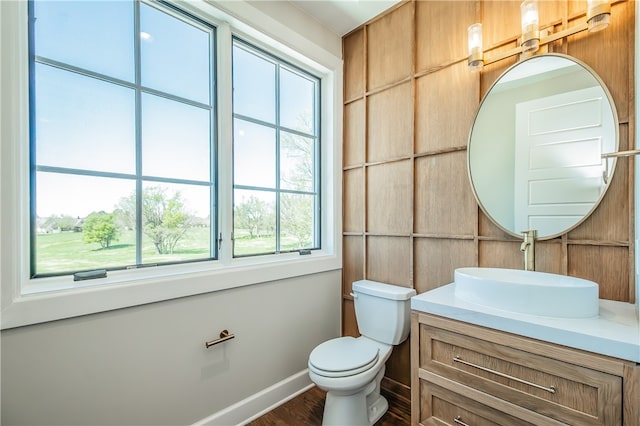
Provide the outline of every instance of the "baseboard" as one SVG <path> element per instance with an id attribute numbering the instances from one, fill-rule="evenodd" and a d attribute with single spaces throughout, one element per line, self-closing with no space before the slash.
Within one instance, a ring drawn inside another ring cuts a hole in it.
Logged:
<path id="1" fill-rule="evenodd" d="M 309 377 L 307 368 L 251 396 L 205 418 L 193 424 L 193 426 L 220 426 L 243 425 L 257 418 L 314 386 Z"/>
<path id="2" fill-rule="evenodd" d="M 389 394 L 393 394 L 394 397 L 403 399 L 407 401 L 411 401 L 411 388 L 408 386 L 389 378 L 385 376 L 381 382 L 381 386 L 382 390 Z"/>

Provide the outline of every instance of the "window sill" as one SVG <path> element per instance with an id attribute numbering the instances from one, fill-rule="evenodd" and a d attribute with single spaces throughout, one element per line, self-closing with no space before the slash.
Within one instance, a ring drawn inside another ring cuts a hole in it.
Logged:
<path id="1" fill-rule="evenodd" d="M 337 255 L 320 252 L 315 252 L 310 256 L 304 256 L 302 260 L 298 254 L 284 255 L 275 261 L 272 257 L 267 260 L 245 259 L 236 259 L 230 265 L 222 266 L 217 262 L 204 262 L 198 265 L 191 265 L 187 268 L 179 266 L 170 266 L 128 271 L 110 272 L 107 278 L 88 281 L 81 281 L 69 286 L 70 277 L 61 278 L 37 279 L 47 288 L 38 292 L 33 290 L 34 285 L 24 287 L 29 293 L 18 296 L 2 311 L 0 329 L 6 329 L 79 316 L 218 291 L 338 269 L 341 263 Z"/>

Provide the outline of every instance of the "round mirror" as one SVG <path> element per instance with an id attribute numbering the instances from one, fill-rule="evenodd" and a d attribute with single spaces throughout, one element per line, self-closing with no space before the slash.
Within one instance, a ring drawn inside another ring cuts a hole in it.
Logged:
<path id="1" fill-rule="evenodd" d="M 525 230 L 536 230 L 538 238 L 546 239 L 553 238 L 577 226 L 595 209 L 605 193 L 615 169 L 615 158 L 607 158 L 602 155 L 618 151 L 618 119 L 611 96 L 601 80 L 588 66 L 566 55 L 548 54 L 529 58 L 512 66 L 494 83 L 483 99 L 471 130 L 468 145 L 468 170 L 474 194 L 481 208 L 494 223 L 509 234 L 520 237 Z"/>

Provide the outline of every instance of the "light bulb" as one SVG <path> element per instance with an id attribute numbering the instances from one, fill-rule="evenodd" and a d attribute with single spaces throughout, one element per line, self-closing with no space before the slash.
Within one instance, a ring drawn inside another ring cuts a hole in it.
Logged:
<path id="1" fill-rule="evenodd" d="M 468 64 L 471 71 L 478 71 L 482 69 L 484 64 L 483 61 L 482 30 L 482 23 L 477 23 L 468 27 L 468 49 L 469 55 Z"/>
<path id="2" fill-rule="evenodd" d="M 535 0 L 525 0 L 521 5 L 522 40 L 521 46 L 522 46 L 523 53 L 537 51 L 539 46 L 539 32 L 538 27 L 539 23 L 537 1 Z"/>
<path id="3" fill-rule="evenodd" d="M 608 0 L 587 0 L 588 5 L 587 18 L 589 32 L 596 32 L 604 29 L 610 24 L 610 5 Z"/>

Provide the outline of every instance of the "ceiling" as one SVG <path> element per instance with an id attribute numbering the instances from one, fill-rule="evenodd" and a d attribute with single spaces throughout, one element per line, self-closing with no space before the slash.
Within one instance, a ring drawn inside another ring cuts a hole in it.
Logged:
<path id="1" fill-rule="evenodd" d="M 317 19 L 324 27 L 341 36 L 347 33 L 373 18 L 390 7 L 396 4 L 400 0 L 289 0 L 291 4 Z"/>

